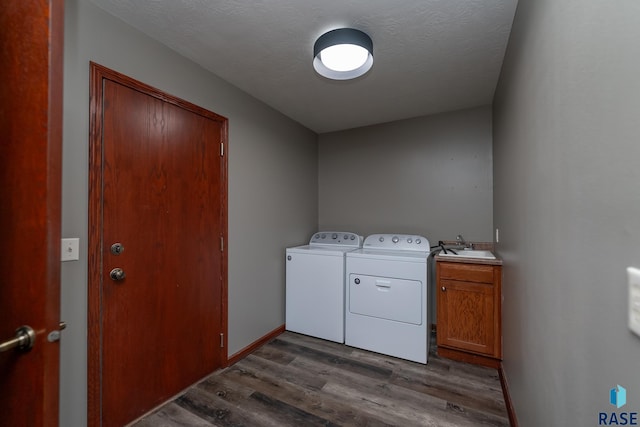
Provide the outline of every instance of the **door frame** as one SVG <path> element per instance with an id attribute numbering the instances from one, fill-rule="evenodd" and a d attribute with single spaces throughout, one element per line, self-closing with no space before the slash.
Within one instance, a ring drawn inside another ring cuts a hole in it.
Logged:
<path id="1" fill-rule="evenodd" d="M 102 365 L 101 292 L 103 278 L 102 265 L 102 192 L 103 160 L 102 121 L 103 83 L 105 79 L 112 81 L 197 114 L 221 122 L 221 142 L 224 146 L 220 153 L 220 169 L 221 189 L 220 196 L 221 212 L 220 225 L 222 242 L 221 263 L 221 317 L 220 321 L 223 337 L 220 353 L 221 367 L 226 367 L 228 363 L 227 347 L 228 341 L 228 260 L 227 252 L 228 228 L 228 120 L 224 117 L 96 63 L 90 61 L 90 101 L 89 168 L 88 275 L 88 422 L 89 426 L 100 426 L 102 421 L 101 369 Z"/>

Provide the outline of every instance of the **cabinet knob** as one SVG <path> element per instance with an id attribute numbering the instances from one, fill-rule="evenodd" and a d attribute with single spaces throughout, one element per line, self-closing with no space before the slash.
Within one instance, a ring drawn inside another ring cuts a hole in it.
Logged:
<path id="1" fill-rule="evenodd" d="M 446 291 L 446 287 L 442 286 L 441 289 L 443 292 Z"/>

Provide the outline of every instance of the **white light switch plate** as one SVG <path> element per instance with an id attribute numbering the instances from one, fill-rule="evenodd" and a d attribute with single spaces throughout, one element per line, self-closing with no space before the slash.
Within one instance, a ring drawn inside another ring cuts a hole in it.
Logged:
<path id="1" fill-rule="evenodd" d="M 62 238 L 61 241 L 61 261 L 70 261 L 79 260 L 79 238 Z"/>
<path id="2" fill-rule="evenodd" d="M 632 267 L 627 267 L 628 283 L 628 326 L 631 331 L 640 336 L 640 269 Z"/>

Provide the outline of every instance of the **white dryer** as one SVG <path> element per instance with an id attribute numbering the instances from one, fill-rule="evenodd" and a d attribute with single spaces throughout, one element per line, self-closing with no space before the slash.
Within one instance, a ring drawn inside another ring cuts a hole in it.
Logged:
<path id="1" fill-rule="evenodd" d="M 394 234 L 377 234 L 366 237 L 363 248 L 346 254 L 346 277 L 345 344 L 351 346 L 426 364 L 427 360 L 430 330 L 427 311 L 428 303 L 427 262 L 430 250 L 429 241 L 424 236 Z"/>
<path id="2" fill-rule="evenodd" d="M 348 232 L 325 231 L 316 233 L 312 236 L 308 245 L 294 247 L 286 249 L 286 299 L 285 312 L 286 330 L 336 342 L 344 343 L 345 278 L 345 254 L 362 247 L 363 238 L 356 233 Z"/>

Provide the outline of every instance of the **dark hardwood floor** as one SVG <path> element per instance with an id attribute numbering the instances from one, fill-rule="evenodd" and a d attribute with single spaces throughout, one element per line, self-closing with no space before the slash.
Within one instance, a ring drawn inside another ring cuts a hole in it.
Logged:
<path id="1" fill-rule="evenodd" d="M 285 332 L 234 365 L 213 374 L 174 400 L 134 424 L 135 427 L 162 426 L 364 426 L 508 426 L 509 424 L 498 373 L 495 369 L 481 367 L 440 358 L 431 350 L 427 366 L 289 332 Z"/>

